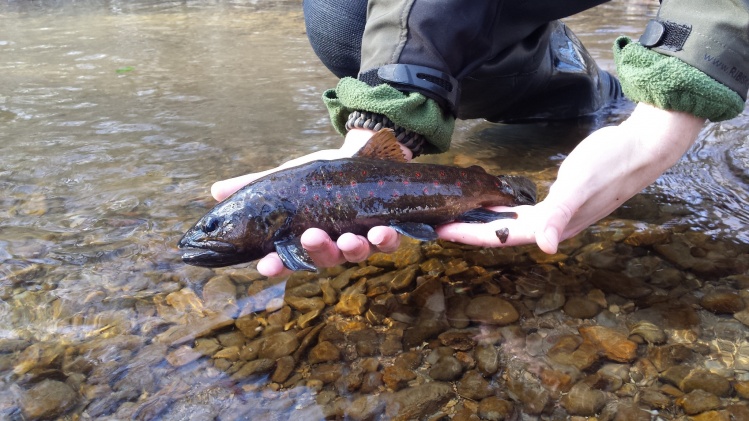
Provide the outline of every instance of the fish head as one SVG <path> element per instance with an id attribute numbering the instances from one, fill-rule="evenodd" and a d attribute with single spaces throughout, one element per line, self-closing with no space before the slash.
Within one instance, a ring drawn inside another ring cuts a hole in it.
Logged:
<path id="1" fill-rule="evenodd" d="M 184 235 L 177 245 L 181 249 L 186 249 L 181 256 L 184 262 L 195 266 L 212 267 L 222 267 L 257 260 L 272 250 L 273 243 L 278 235 L 288 223 L 288 214 L 283 207 L 266 202 L 248 204 L 244 201 L 233 197 L 217 205 L 193 225 Z"/>

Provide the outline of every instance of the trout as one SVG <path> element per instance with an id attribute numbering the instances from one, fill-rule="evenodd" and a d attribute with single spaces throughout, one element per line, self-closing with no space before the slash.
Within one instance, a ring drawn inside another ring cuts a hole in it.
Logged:
<path id="1" fill-rule="evenodd" d="M 532 181 L 521 176 L 491 175 L 478 165 L 466 168 L 424 163 L 407 163 L 391 130 L 383 129 L 375 134 L 353 158 L 315 161 L 278 171 L 253 181 L 214 207 L 186 232 L 177 246 L 185 251 L 181 258 L 188 264 L 207 267 L 219 267 L 254 261 L 275 250 L 288 269 L 316 271 L 314 263 L 300 244 L 300 235 L 309 228 L 316 227 L 325 231 L 334 239 L 346 232 L 365 235 L 372 226 L 386 225 L 405 235 L 425 242 L 438 238 L 433 226 L 455 221 L 468 222 L 484 222 L 518 216 L 512 212 L 494 212 L 484 207 L 530 205 L 536 203 L 536 188 Z M 506 239 L 507 234 L 498 232 L 498 237 Z"/>

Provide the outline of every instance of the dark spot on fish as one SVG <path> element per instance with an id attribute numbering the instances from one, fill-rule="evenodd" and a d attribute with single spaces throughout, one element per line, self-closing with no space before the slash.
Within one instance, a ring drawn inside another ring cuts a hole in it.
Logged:
<path id="1" fill-rule="evenodd" d="M 509 234 L 509 229 L 505 227 L 495 231 L 495 234 L 502 244 L 505 244 L 508 238 Z"/>

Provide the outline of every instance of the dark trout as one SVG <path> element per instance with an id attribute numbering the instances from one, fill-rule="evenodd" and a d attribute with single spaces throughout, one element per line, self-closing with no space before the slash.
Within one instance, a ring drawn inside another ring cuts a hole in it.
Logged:
<path id="1" fill-rule="evenodd" d="M 494 212 L 483 208 L 487 206 L 510 206 L 535 204 L 536 198 L 535 184 L 522 176 L 492 176 L 479 166 L 464 168 L 432 164 L 407 163 L 391 131 L 386 129 L 376 133 L 355 157 L 343 159 L 316 161 L 279 171 L 254 181 L 217 205 L 188 230 L 177 245 L 186 250 L 182 257 L 186 263 L 199 266 L 220 267 L 256 260 L 276 250 L 286 266 L 293 270 L 317 270 L 298 239 L 306 229 L 314 227 L 324 230 L 334 239 L 344 232 L 366 235 L 369 228 L 380 225 L 391 226 L 402 234 L 424 241 L 437 239 L 433 226 L 455 221 L 484 222 L 516 216 L 513 212 Z"/>

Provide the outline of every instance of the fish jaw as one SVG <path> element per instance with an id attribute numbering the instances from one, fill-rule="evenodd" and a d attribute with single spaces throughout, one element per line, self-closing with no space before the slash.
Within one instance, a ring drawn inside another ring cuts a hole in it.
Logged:
<path id="1" fill-rule="evenodd" d="M 196 266 L 207 267 L 222 267 L 247 262 L 251 260 L 237 249 L 234 245 L 216 240 L 206 241 L 201 241 L 192 237 L 189 232 L 178 242 L 178 248 L 186 250 L 182 254 L 182 259 L 185 263 Z"/>

